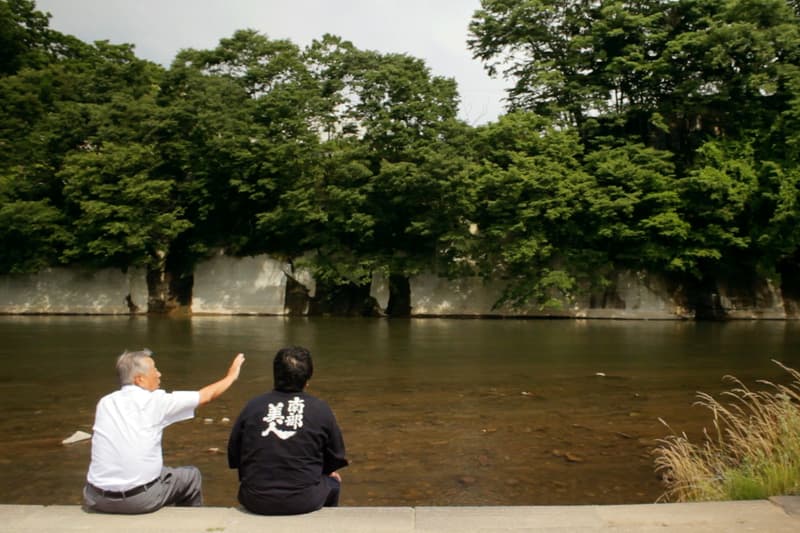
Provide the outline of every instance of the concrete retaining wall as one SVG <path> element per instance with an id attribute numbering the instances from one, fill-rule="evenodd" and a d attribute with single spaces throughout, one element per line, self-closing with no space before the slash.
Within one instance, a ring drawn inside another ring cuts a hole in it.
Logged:
<path id="1" fill-rule="evenodd" d="M 82 269 L 50 268 L 35 274 L 0 276 L 0 313 L 9 314 L 43 313 L 54 314 L 128 314 L 132 312 L 142 313 L 146 312 L 148 295 L 145 271 L 140 269 L 130 269 L 126 272 L 110 269 L 92 271 Z"/>
<path id="2" fill-rule="evenodd" d="M 260 314 L 281 315 L 285 314 L 286 273 L 290 265 L 275 260 L 266 255 L 238 258 L 225 256 L 221 254 L 197 265 L 195 270 L 191 309 L 193 314 Z"/>
<path id="3" fill-rule="evenodd" d="M 550 317 L 582 318 L 674 319 L 691 318 L 691 314 L 668 290 L 662 281 L 640 273 L 620 271 L 608 290 L 602 295 L 588 293 L 579 295 L 572 299 L 562 298 L 558 305 L 546 308 L 533 304 L 520 308 L 513 308 L 507 305 L 492 308 L 501 296 L 504 288 L 503 282 L 495 281 L 486 282 L 477 278 L 466 278 L 451 280 L 430 273 L 411 278 L 412 315 L 423 316 L 434 315 Z"/>
<path id="4" fill-rule="evenodd" d="M 545 308 L 532 304 L 524 308 L 493 307 L 503 293 L 503 282 L 468 278 L 452 280 L 428 272 L 409 279 L 411 316 L 496 316 L 649 319 L 689 319 L 694 317 L 679 290 L 672 288 L 661 278 L 642 272 L 620 271 L 602 293 L 585 291 L 569 299 L 563 299 L 560 306 Z M 41 313 L 118 314 L 129 313 L 128 294 L 135 312 L 147 312 L 146 276 L 143 271 L 133 269 L 126 273 L 110 269 L 97 271 L 53 268 L 34 275 L 0 276 L 0 313 Z M 192 314 L 246 314 L 285 315 L 289 313 L 287 306 L 287 274 L 304 287 L 300 292 L 313 298 L 316 284 L 307 271 L 292 271 L 292 265 L 265 255 L 250 257 L 231 257 L 220 254 L 197 265 L 194 274 L 191 308 Z M 712 293 L 699 296 L 712 308 L 721 310 L 728 319 L 786 319 L 785 303 L 780 290 L 769 280 L 761 280 L 750 287 L 734 288 L 721 285 Z M 386 310 L 389 300 L 389 283 L 383 276 L 374 275 L 370 290 L 380 309 Z M 303 305 L 292 302 L 294 313 L 303 313 Z"/>

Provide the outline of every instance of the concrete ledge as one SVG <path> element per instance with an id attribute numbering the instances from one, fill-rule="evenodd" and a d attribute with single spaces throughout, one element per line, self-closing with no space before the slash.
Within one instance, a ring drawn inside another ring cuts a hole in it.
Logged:
<path id="1" fill-rule="evenodd" d="M 321 510 L 311 514 L 285 517 L 268 517 L 253 515 L 236 508 L 209 507 L 197 508 L 165 508 L 155 513 L 135 516 L 89 514 L 74 506 L 0 505 L 0 529 L 6 533 L 44 532 L 110 531 L 124 533 L 199 532 L 244 533 L 267 531 L 271 533 L 307 531 L 322 532 L 468 532 L 472 531 L 587 532 L 600 531 L 663 532 L 693 532 L 768 531 L 772 533 L 795 533 L 800 531 L 800 516 L 786 511 L 800 508 L 800 497 L 783 497 L 772 500 L 673 504 L 588 506 L 451 507 L 345 507 Z"/>

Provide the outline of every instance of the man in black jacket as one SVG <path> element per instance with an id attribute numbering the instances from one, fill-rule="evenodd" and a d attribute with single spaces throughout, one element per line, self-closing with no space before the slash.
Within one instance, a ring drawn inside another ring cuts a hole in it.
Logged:
<path id="1" fill-rule="evenodd" d="M 279 515 L 308 513 L 324 506 L 338 506 L 341 478 L 336 470 L 348 465 L 342 435 L 335 418 L 326 402 L 303 392 L 314 371 L 310 351 L 301 347 L 288 347 L 278 351 L 273 362 L 274 389 L 249 401 L 240 414 L 232 429 L 228 445 L 228 467 L 238 469 L 240 485 L 238 495 L 239 502 L 248 510 L 256 514 Z"/>

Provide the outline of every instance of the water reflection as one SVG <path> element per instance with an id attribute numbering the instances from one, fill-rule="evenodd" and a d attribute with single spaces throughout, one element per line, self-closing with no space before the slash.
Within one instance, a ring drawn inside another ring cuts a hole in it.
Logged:
<path id="1" fill-rule="evenodd" d="M 310 391 L 327 399 L 338 415 L 353 463 L 345 472 L 344 505 L 438 505 L 624 503 L 653 501 L 661 491 L 649 451 L 665 433 L 658 416 L 695 436 L 708 421 L 706 413 L 691 406 L 696 391 L 719 392 L 724 374 L 734 374 L 748 382 L 760 378 L 784 380 L 783 372 L 769 361 L 774 358 L 800 367 L 798 323 L 790 322 L 738 322 L 732 323 L 419 319 L 412 320 L 258 317 L 201 317 L 178 319 L 110 317 L 0 317 L 0 382 L 4 443 L 0 503 L 78 503 L 89 452 L 88 444 L 62 447 L 59 441 L 77 429 L 90 430 L 96 399 L 116 387 L 113 362 L 122 349 L 153 348 L 167 389 L 197 388 L 221 376 L 234 352 L 243 351 L 249 356 L 241 379 L 223 398 L 199 411 L 197 419 L 168 429 L 164 440 L 167 464 L 195 464 L 203 470 L 207 504 L 235 505 L 235 472 L 226 469 L 224 451 L 229 427 L 220 420 L 235 417 L 245 400 L 272 386 L 271 357 L 279 347 L 289 344 L 304 344 L 314 352 L 316 370 Z"/>

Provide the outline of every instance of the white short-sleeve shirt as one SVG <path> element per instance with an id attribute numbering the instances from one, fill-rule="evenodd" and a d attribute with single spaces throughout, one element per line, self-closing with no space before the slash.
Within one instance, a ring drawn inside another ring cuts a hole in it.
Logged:
<path id="1" fill-rule="evenodd" d="M 124 491 L 149 482 L 160 475 L 163 464 L 161 441 L 164 428 L 173 423 L 192 418 L 200 400 L 199 391 L 179 391 L 168 393 L 163 390 L 149 391 L 135 385 L 126 385 L 119 390 L 105 396 L 98 402 L 93 430 L 91 460 L 87 476 L 88 483 L 105 490 Z"/>

